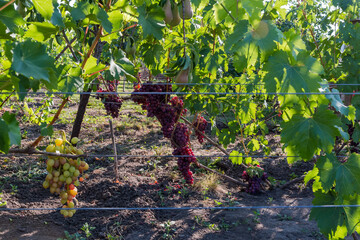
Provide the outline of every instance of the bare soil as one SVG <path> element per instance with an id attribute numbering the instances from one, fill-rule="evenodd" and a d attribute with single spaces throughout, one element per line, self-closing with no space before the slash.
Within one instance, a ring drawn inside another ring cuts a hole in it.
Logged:
<path id="1" fill-rule="evenodd" d="M 163 138 L 160 128 L 155 119 L 149 119 L 139 108 L 129 103 L 122 110 L 121 116 L 114 121 L 117 150 L 119 155 L 131 154 L 144 156 L 139 158 L 123 157 L 119 158 L 120 183 L 115 183 L 114 164 L 113 158 L 93 157 L 86 159 L 90 166 L 90 177 L 78 187 L 79 193 L 77 197 L 80 207 L 125 207 L 129 208 L 146 207 L 186 207 L 247 206 L 269 206 L 284 205 L 289 206 L 310 205 L 313 197 L 311 188 L 300 182 L 283 189 L 278 187 L 266 190 L 257 195 L 250 195 L 244 192 L 244 188 L 220 178 L 214 190 L 203 190 L 199 186 L 207 184 L 204 179 L 209 173 L 192 165 L 196 187 L 185 185 L 176 167 L 176 158 L 162 158 L 161 155 L 170 155 L 172 150 L 168 140 Z M 183 210 L 126 210 L 118 211 L 80 210 L 71 218 L 65 218 L 57 211 L 0 211 L 0 239 L 43 240 L 66 238 L 65 231 L 69 233 L 67 239 L 222 239 L 303 239 L 323 239 L 314 221 L 309 221 L 310 209 L 299 209 Z M 61 207 L 60 198 L 51 194 L 41 186 L 46 174 L 44 157 L 25 156 L 15 157 L 0 157 L 0 187 L 2 202 L 7 201 L 6 208 L 52 208 Z M 94 100 L 88 109 L 81 133 L 82 143 L 80 147 L 88 154 L 97 155 L 113 154 L 109 124 L 101 105 Z M 311 163 L 300 162 L 291 166 L 283 159 L 258 159 L 265 170 L 277 183 L 286 182 L 313 168 Z M 76 103 L 70 103 L 53 130 L 64 130 L 70 135 L 77 107 Z M 39 126 L 23 121 L 21 133 L 26 134 L 22 142 L 23 147 L 32 142 L 40 133 Z M 239 166 L 233 166 L 229 160 L 223 159 L 217 169 L 236 179 L 240 179 L 243 169 Z M 201 145 L 193 138 L 192 147 L 196 155 L 223 155 L 217 148 L 208 144 Z M 267 137 L 271 145 L 273 155 L 283 155 L 277 134 L 275 130 Z M 227 148 L 242 150 L 238 141 Z M 42 148 L 50 143 L 47 138 L 41 144 Z M 89 232 L 87 237 L 83 226 L 87 223 Z M 152 159 L 148 155 L 160 155 Z M 202 163 L 208 162 L 215 159 L 206 159 Z"/>

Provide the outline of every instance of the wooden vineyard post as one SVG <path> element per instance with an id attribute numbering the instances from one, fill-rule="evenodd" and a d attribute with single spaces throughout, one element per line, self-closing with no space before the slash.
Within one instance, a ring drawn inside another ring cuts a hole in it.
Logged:
<path id="1" fill-rule="evenodd" d="M 112 121 L 110 118 L 109 121 L 111 133 L 112 140 L 114 153 L 114 166 L 115 178 L 115 182 L 118 182 L 119 181 L 118 170 L 118 162 L 117 153 L 115 137 L 113 127 Z"/>

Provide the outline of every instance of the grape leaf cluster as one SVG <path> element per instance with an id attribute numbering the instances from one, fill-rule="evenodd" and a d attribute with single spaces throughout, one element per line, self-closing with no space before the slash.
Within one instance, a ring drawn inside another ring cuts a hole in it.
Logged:
<path id="1" fill-rule="evenodd" d="M 88 174 L 84 174 L 84 171 L 88 170 L 89 166 L 86 162 L 79 159 L 75 159 L 62 157 L 52 156 L 48 156 L 47 163 L 47 171 L 48 173 L 42 186 L 46 189 L 49 188 L 51 194 L 60 195 L 61 199 L 61 204 L 63 204 L 63 209 L 59 212 L 65 217 L 72 217 L 76 210 L 67 210 L 67 208 L 74 208 L 75 204 L 74 201 L 78 192 L 77 188 L 84 179 L 84 178 L 88 178 Z M 65 138 L 63 139 L 59 138 L 55 140 L 55 144 L 51 144 L 46 147 L 46 152 L 53 153 L 67 154 L 82 155 L 84 152 L 80 149 L 78 149 L 70 144 L 66 145 L 67 142 Z M 70 141 L 74 144 L 78 143 L 78 138 L 74 138 Z"/>
<path id="2" fill-rule="evenodd" d="M 187 126 L 183 123 L 178 123 L 179 118 L 188 111 L 183 107 L 184 105 L 183 100 L 176 96 L 170 99 L 169 94 L 155 94 L 157 93 L 173 91 L 171 85 L 158 84 L 150 82 L 148 82 L 142 85 L 136 83 L 134 87 L 134 92 L 131 97 L 135 103 L 141 104 L 143 109 L 147 111 L 147 117 L 156 117 L 162 126 L 161 129 L 165 137 L 171 139 L 171 142 L 174 149 L 173 155 L 181 155 L 185 157 L 178 157 L 178 166 L 188 184 L 192 184 L 193 182 L 192 172 L 190 170 L 190 164 L 196 161 L 192 150 L 189 146 L 191 133 Z M 140 94 L 143 93 L 150 93 L 154 92 L 154 94 Z"/>

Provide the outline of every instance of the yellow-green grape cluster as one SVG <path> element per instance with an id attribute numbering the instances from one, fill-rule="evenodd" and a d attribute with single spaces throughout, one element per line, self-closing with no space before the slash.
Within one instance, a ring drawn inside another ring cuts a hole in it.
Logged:
<path id="1" fill-rule="evenodd" d="M 48 156 L 47 163 L 46 161 L 48 173 L 44 182 L 43 181 L 43 186 L 45 189 L 49 188 L 51 193 L 60 195 L 63 206 L 63 210 L 59 211 L 66 217 L 72 217 L 76 210 L 66 210 L 66 208 L 74 208 L 75 205 L 73 200 L 76 196 L 78 191 L 76 187 L 85 179 L 83 178 L 88 178 L 88 174 L 84 174 L 84 171 L 88 170 L 89 166 L 86 162 L 81 160 L 80 158 L 76 159 L 62 157 L 52 156 Z M 84 152 L 80 149 L 78 149 L 72 145 L 64 139 L 56 138 L 54 144 L 47 145 L 46 152 L 53 153 L 65 154 L 82 155 Z M 78 138 L 73 138 L 71 141 L 72 144 L 76 144 L 79 140 Z"/>

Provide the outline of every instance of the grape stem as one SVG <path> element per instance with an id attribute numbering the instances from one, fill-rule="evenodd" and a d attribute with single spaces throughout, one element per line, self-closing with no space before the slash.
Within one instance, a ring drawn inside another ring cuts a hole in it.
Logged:
<path id="1" fill-rule="evenodd" d="M 0 12 L 1 11 L 10 5 L 15 2 L 15 0 L 11 0 L 11 1 L 7 3 L 3 6 L 0 8 Z"/>
<path id="2" fill-rule="evenodd" d="M 0 108 L 1 109 L 5 103 L 9 100 L 12 95 L 13 93 L 14 95 L 15 90 L 10 94 L 9 94 L 7 98 L 1 103 Z"/>

